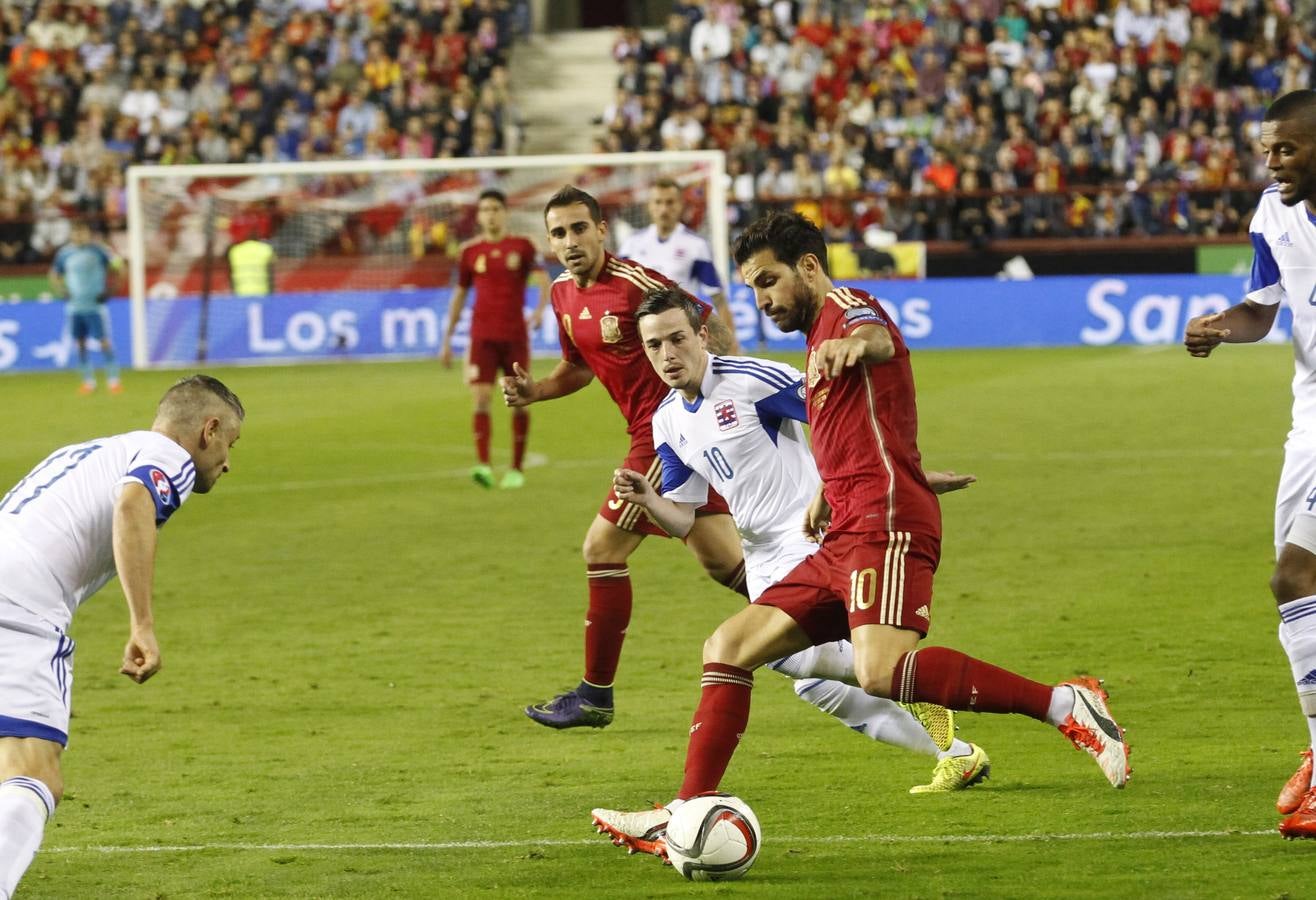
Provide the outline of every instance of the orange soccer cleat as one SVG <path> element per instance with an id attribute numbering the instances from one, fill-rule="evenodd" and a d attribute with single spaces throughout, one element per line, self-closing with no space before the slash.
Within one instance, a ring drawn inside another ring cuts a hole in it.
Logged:
<path id="1" fill-rule="evenodd" d="M 1287 815 L 1295 812 L 1303 802 L 1304 797 L 1312 787 L 1313 758 L 1312 751 L 1309 747 L 1300 754 L 1301 762 L 1299 767 L 1286 783 L 1282 789 L 1276 802 L 1278 812 Z"/>
<path id="2" fill-rule="evenodd" d="M 1287 839 L 1316 839 L 1316 789 L 1310 789 L 1304 797 L 1301 803 L 1293 813 L 1289 815 L 1279 824 L 1278 829 L 1283 837 Z"/>

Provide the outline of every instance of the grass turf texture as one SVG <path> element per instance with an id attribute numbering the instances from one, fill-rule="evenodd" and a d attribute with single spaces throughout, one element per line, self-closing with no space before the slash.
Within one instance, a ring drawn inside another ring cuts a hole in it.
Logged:
<path id="1" fill-rule="evenodd" d="M 672 796 L 698 691 L 700 641 L 738 602 L 705 578 L 679 542 L 651 540 L 631 559 L 637 606 L 621 667 L 617 723 L 603 731 L 550 732 L 527 721 L 520 709 L 577 681 L 585 587 L 578 546 L 625 446 L 621 420 L 599 387 L 533 409 L 530 449 L 544 459 L 519 492 L 483 491 L 470 483 L 470 404 L 458 372 L 423 364 L 213 370 L 241 395 L 250 412 L 233 466 L 211 496 L 194 498 L 161 534 L 156 607 L 165 668 L 145 687 L 116 674 L 127 622 L 116 582 L 80 611 L 71 748 L 64 758 L 68 793 L 18 894 L 22 897 L 752 896 L 1089 897 L 1297 897 L 1309 892 L 1316 846 L 1247 833 L 1274 828 L 1273 801 L 1306 740 L 1267 590 L 1273 494 L 1287 422 L 1290 355 L 1283 347 L 1228 348 L 1204 362 L 1171 348 L 917 353 L 915 360 L 926 465 L 977 473 L 981 483 L 943 499 L 946 532 L 931 639 L 1049 682 L 1087 671 L 1106 678 L 1116 715 L 1129 731 L 1136 775 L 1125 792 L 1110 790 L 1092 761 L 1050 730 L 1021 717 L 961 716 L 961 734 L 990 750 L 993 779 L 962 795 L 915 798 L 905 792 L 930 774 L 931 760 L 868 742 L 796 699 L 785 679 L 765 670 L 756 680 L 752 722 L 723 786 L 748 800 L 764 825 L 765 848 L 749 877 L 732 885 L 689 885 L 651 858 L 629 858 L 588 829 L 592 805 L 634 808 Z M 148 425 L 156 398 L 178 373 L 129 374 L 123 396 L 75 397 L 72 375 L 37 375 L 0 379 L 8 431 L 0 447 L 0 484 L 9 485 L 59 444 Z M 506 459 L 510 424 L 494 411 L 495 463 Z M 92 848 L 213 847 L 108 853 Z M 1152 832 L 1235 832 L 1227 835 L 1163 837 Z"/>

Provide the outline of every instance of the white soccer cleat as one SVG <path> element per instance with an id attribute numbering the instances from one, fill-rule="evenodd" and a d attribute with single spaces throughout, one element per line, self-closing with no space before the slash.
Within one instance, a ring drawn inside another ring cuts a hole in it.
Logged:
<path id="1" fill-rule="evenodd" d="M 1107 704 L 1107 694 L 1097 679 L 1085 677 L 1062 682 L 1073 690 L 1075 700 L 1073 712 L 1058 728 L 1077 748 L 1086 752 L 1095 759 L 1112 786 L 1123 789 L 1132 772 L 1129 762 L 1129 748 L 1125 740 L 1123 731 L 1114 720 Z"/>
<path id="2" fill-rule="evenodd" d="M 663 837 L 672 814 L 666 807 L 657 807 L 653 809 L 636 812 L 627 812 L 598 808 L 592 810 L 592 820 L 597 832 L 609 835 L 614 845 L 628 847 L 628 853 L 646 853 L 666 859 L 666 846 Z"/>

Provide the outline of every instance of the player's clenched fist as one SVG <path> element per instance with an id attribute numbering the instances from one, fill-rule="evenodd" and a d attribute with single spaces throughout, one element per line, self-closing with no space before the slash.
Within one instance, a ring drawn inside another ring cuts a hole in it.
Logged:
<path id="1" fill-rule="evenodd" d="M 1215 347 L 1226 340 L 1231 333 L 1230 329 L 1218 327 L 1224 316 L 1222 312 L 1191 318 L 1186 327 L 1184 341 L 1187 350 L 1193 357 L 1207 357 Z"/>
<path id="2" fill-rule="evenodd" d="M 648 480 L 639 472 L 624 468 L 619 468 L 614 471 L 613 489 L 618 499 L 643 507 L 647 506 L 650 500 L 658 496 Z"/>
<path id="3" fill-rule="evenodd" d="M 520 364 L 513 362 L 514 375 L 504 376 L 502 380 L 502 389 L 504 402 L 509 407 L 520 407 L 528 405 L 534 402 L 534 392 L 535 382 L 528 372 L 523 369 Z"/>
<path id="4" fill-rule="evenodd" d="M 134 629 L 125 648 L 123 665 L 120 670 L 121 674 L 125 674 L 139 684 L 144 682 L 158 672 L 161 664 L 159 647 L 153 632 L 143 629 Z"/>

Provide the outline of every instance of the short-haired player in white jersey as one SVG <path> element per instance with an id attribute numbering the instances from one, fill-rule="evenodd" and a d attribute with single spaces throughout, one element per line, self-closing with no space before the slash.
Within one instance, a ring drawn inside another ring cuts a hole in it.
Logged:
<path id="1" fill-rule="evenodd" d="M 155 634 L 152 600 L 157 531 L 192 493 L 207 493 L 229 468 L 230 450 L 238 438 L 245 413 L 239 399 L 216 378 L 196 374 L 173 385 L 161 400 L 151 429 L 98 438 L 53 451 L 0 499 L 0 897 L 10 897 L 40 844 L 45 826 L 63 792 L 60 757 L 67 740 L 74 643 L 66 634 L 76 609 L 117 573 L 129 608 L 129 634 L 120 671 L 140 684 L 158 672 L 162 660 Z"/>
<path id="2" fill-rule="evenodd" d="M 672 390 L 653 417 L 653 440 L 662 464 L 662 495 L 637 471 L 618 469 L 614 482 L 618 495 L 643 507 L 656 522 L 675 536 L 682 536 L 693 522 L 695 509 L 706 501 L 710 484 L 726 498 L 741 537 L 751 602 L 818 548 L 818 535 L 805 535 L 806 515 L 822 484 L 801 423 L 806 422 L 802 373 L 788 365 L 763 359 L 709 354 L 697 309 L 677 290 L 661 289 L 648 292 L 635 314 L 640 336 L 651 364 Z M 869 694 L 837 678 L 853 679 L 853 650 L 848 640 L 812 647 L 769 666 L 795 679 L 797 695 L 872 739 L 939 757 L 931 783 L 913 788 L 910 793 L 948 792 L 968 787 L 986 778 L 991 766 L 984 750 L 955 737 L 951 711 L 932 704 L 905 705 Z M 929 482 L 941 492 L 968 486 L 973 477 L 929 472 Z"/>
<path id="3" fill-rule="evenodd" d="M 618 257 L 632 260 L 659 272 L 693 295 L 707 298 L 731 333 L 731 353 L 739 352 L 733 318 L 728 307 L 720 276 L 714 263 L 708 241 L 683 224 L 684 197 L 680 185 L 670 178 L 659 178 L 651 185 L 647 209 L 652 223 L 645 228 L 634 232 L 623 241 L 618 251 Z"/>
<path id="4" fill-rule="evenodd" d="M 1191 356 L 1206 357 L 1221 343 L 1257 342 L 1271 331 L 1281 303 L 1291 309 L 1295 367 L 1291 429 L 1285 444 L 1285 458 L 1277 494 L 1274 533 L 1277 560 L 1270 586 L 1280 615 L 1279 640 L 1287 655 L 1309 732 L 1309 743 L 1299 768 L 1285 785 L 1275 805 L 1285 817 L 1278 828 L 1287 838 L 1316 838 L 1316 789 L 1312 781 L 1312 744 L 1316 744 L 1316 90 L 1298 90 L 1280 97 L 1268 109 L 1261 127 L 1261 143 L 1267 166 L 1276 182 L 1264 190 L 1249 229 L 1255 255 L 1245 300 L 1220 313 L 1193 318 L 1186 326 L 1185 344 Z"/>

